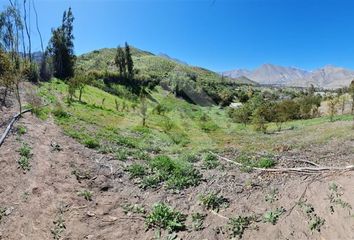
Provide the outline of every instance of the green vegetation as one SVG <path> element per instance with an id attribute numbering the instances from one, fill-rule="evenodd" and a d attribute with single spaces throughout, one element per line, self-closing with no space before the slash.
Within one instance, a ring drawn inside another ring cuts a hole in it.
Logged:
<path id="1" fill-rule="evenodd" d="M 218 194 L 214 192 L 210 192 L 210 193 L 200 195 L 199 199 L 202 205 L 203 206 L 207 209 L 210 210 L 214 210 L 218 211 L 221 208 L 225 208 L 229 206 L 229 200 L 223 197 L 224 196 L 219 196 Z"/>
<path id="2" fill-rule="evenodd" d="M 134 164 L 130 165 L 127 169 L 127 170 L 129 173 L 131 178 L 140 178 L 144 177 L 147 173 L 146 174 L 146 169 L 144 165 L 138 164 Z"/>
<path id="3" fill-rule="evenodd" d="M 343 194 L 341 191 L 340 187 L 334 182 L 332 182 L 331 184 L 330 182 L 329 189 L 330 193 L 329 193 L 328 197 L 330 201 L 330 210 L 332 214 L 335 210 L 334 211 L 334 206 L 339 206 L 343 208 L 344 209 L 348 209 L 349 211 L 353 208 L 352 207 L 348 202 L 344 201 L 341 197 Z"/>
<path id="4" fill-rule="evenodd" d="M 19 125 L 18 127 L 17 125 L 17 131 L 19 135 L 25 135 L 23 134 L 27 133 L 27 128 L 24 126 L 23 125 Z"/>
<path id="5" fill-rule="evenodd" d="M 236 161 L 240 163 L 246 167 L 253 168 L 253 167 L 260 168 L 269 168 L 273 167 L 276 163 L 274 159 L 273 159 L 271 155 L 259 156 L 255 156 L 248 154 L 242 153 L 241 155 L 237 157 Z"/>
<path id="6" fill-rule="evenodd" d="M 308 220 L 309 227 L 311 231 L 316 230 L 319 232 L 321 231 L 321 227 L 325 224 L 325 220 L 316 214 L 315 211 L 314 207 L 312 205 L 305 202 L 300 202 L 299 205 L 307 216 Z"/>
<path id="7" fill-rule="evenodd" d="M 27 143 L 23 143 L 20 148 L 19 150 L 20 158 L 18 161 L 19 167 L 24 171 L 29 171 L 31 167 L 30 163 L 30 159 L 32 155 L 31 150 L 32 150 L 28 144 Z"/>
<path id="8" fill-rule="evenodd" d="M 247 229 L 252 222 L 252 218 L 245 216 L 247 217 L 241 216 L 236 216 L 238 217 L 230 218 L 228 224 L 229 235 L 234 238 L 235 237 L 242 238 L 243 235 L 245 230 Z"/>
<path id="9" fill-rule="evenodd" d="M 145 208 L 142 206 L 138 204 L 125 204 L 121 207 L 123 208 L 125 214 L 131 213 L 138 214 L 145 214 L 146 212 Z"/>
<path id="10" fill-rule="evenodd" d="M 191 215 L 192 219 L 192 229 L 195 231 L 199 231 L 203 229 L 204 228 L 203 226 L 204 220 L 206 216 L 205 214 L 198 213 L 194 213 Z"/>
<path id="11" fill-rule="evenodd" d="M 263 217 L 264 222 L 267 222 L 273 224 L 271 225 L 275 225 L 277 222 L 279 218 L 285 211 L 286 210 L 282 207 L 278 208 L 277 208 L 273 211 L 269 211 L 264 214 Z"/>
<path id="12" fill-rule="evenodd" d="M 220 163 L 219 162 L 216 156 L 210 153 L 206 154 L 206 155 L 203 160 L 203 166 L 207 169 L 213 169 L 219 166 Z"/>
<path id="13" fill-rule="evenodd" d="M 152 228 L 165 229 L 171 232 L 177 231 L 185 229 L 185 224 L 186 216 L 181 213 L 180 212 L 173 209 L 171 207 L 164 203 L 159 203 L 155 205 L 154 206 L 150 213 L 146 216 L 145 221 L 147 228 Z"/>
<path id="14" fill-rule="evenodd" d="M 87 190 L 82 190 L 78 192 L 77 195 L 84 198 L 84 199 L 88 201 L 92 201 L 92 199 L 93 193 Z"/>

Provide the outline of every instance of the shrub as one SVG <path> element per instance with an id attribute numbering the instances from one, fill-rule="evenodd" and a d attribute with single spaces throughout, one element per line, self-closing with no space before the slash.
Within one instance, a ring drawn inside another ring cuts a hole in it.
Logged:
<path id="1" fill-rule="evenodd" d="M 268 157 L 261 157 L 257 162 L 257 164 L 256 162 L 257 167 L 262 168 L 270 168 L 274 166 L 275 165 L 275 161 L 272 159 Z"/>
<path id="2" fill-rule="evenodd" d="M 228 199 L 227 199 L 222 196 L 218 196 L 218 194 L 214 192 L 209 192 L 211 193 L 204 194 L 199 197 L 199 199 L 202 205 L 207 209 L 213 210 L 217 210 L 217 211 L 222 207 L 227 207 L 229 206 L 229 202 Z"/>
<path id="3" fill-rule="evenodd" d="M 148 215 L 145 220 L 145 222 L 148 228 L 152 228 L 165 229 L 169 231 L 170 232 L 182 230 L 186 229 L 185 228 L 185 224 L 186 216 L 183 214 L 173 209 L 169 206 L 163 203 L 159 203 L 155 205 L 154 206 L 152 210 Z"/>
<path id="4" fill-rule="evenodd" d="M 206 154 L 206 155 L 203 160 L 203 166 L 207 169 L 214 169 L 219 166 L 219 162 L 216 156 L 210 153 Z"/>
<path id="5" fill-rule="evenodd" d="M 27 143 L 23 143 L 20 148 L 19 151 L 19 152 L 21 156 L 29 158 L 31 155 L 31 149 L 28 145 Z"/>

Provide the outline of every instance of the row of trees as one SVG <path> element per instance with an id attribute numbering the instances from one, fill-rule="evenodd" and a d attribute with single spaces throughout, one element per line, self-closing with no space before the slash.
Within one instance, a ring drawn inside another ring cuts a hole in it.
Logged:
<path id="1" fill-rule="evenodd" d="M 286 99 L 282 100 L 274 101 L 267 99 L 266 100 L 262 94 L 257 94 L 250 99 L 250 100 L 243 104 L 240 108 L 236 109 L 229 109 L 229 116 L 236 122 L 242 123 L 246 125 L 249 124 L 254 124 L 256 129 L 265 132 L 266 130 L 266 124 L 269 122 L 275 122 L 280 130 L 284 122 L 291 120 L 302 119 L 306 119 L 318 116 L 318 107 L 320 106 L 322 98 L 319 96 L 311 95 L 303 96 L 299 98 L 293 99 Z"/>

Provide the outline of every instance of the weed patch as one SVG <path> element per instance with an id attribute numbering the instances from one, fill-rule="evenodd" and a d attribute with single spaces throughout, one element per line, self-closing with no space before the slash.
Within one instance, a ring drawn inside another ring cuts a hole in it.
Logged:
<path id="1" fill-rule="evenodd" d="M 213 192 L 209 192 L 211 193 L 204 194 L 199 197 L 199 199 L 201 203 L 202 206 L 209 210 L 214 210 L 219 211 L 220 208 L 227 208 L 229 205 L 229 200 L 222 196 L 219 196 L 217 193 Z"/>
<path id="2" fill-rule="evenodd" d="M 159 203 L 155 205 L 151 211 L 146 217 L 145 221 L 147 228 L 155 228 L 168 230 L 170 232 L 178 231 L 183 230 L 185 229 L 185 225 L 186 215 L 183 214 L 178 211 L 175 210 L 166 204 L 164 203 Z"/>

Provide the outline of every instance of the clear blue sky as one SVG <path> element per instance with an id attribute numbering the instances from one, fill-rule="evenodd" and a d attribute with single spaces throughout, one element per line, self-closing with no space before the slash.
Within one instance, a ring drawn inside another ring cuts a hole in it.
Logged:
<path id="1" fill-rule="evenodd" d="M 75 18 L 74 32 L 75 36 L 75 53 L 79 54 L 105 47 L 114 47 L 127 41 L 136 47 L 156 53 L 164 53 L 192 64 L 218 71 L 240 68 L 254 68 L 264 63 L 271 63 L 288 66 L 294 66 L 306 69 L 313 69 L 328 64 L 342 66 L 354 69 L 354 1 L 350 0 L 219 0 L 182 1 L 164 0 L 157 1 L 137 0 L 133 1 L 105 0 L 35 0 L 40 18 L 40 27 L 46 44 L 50 36 L 50 29 L 60 24 L 63 11 L 71 5 Z M 37 41 L 34 47 L 37 50 L 40 46 Z M 0 0 L 3 5 L 7 4 L 7 0 Z M 35 27 L 32 31 L 35 36 Z"/>

